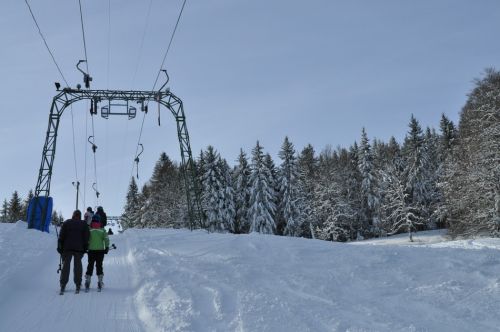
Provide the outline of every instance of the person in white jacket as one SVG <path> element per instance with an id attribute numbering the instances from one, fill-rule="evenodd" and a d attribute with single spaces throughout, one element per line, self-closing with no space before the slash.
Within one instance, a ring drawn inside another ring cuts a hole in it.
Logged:
<path id="1" fill-rule="evenodd" d="M 88 207 L 84 215 L 84 220 L 87 224 L 90 228 L 90 226 L 94 213 L 91 207 Z"/>

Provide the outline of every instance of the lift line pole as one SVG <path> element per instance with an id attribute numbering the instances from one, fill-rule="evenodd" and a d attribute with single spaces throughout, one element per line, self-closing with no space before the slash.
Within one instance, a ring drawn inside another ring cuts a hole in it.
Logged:
<path id="1" fill-rule="evenodd" d="M 184 179 L 190 224 L 190 228 L 204 228 L 200 198 L 200 192 L 196 174 L 196 168 L 193 159 L 182 100 L 173 94 L 168 88 L 162 91 L 132 91 L 110 90 L 88 90 L 64 88 L 53 98 L 42 156 L 34 197 L 32 201 L 34 207 L 28 217 L 28 228 L 38 228 L 42 230 L 47 226 L 46 221 L 48 212 L 50 188 L 56 149 L 57 135 L 61 117 L 65 109 L 77 101 L 89 100 L 93 106 L 92 115 L 97 113 L 98 103 L 105 102 L 108 106 L 114 102 L 137 103 L 143 112 L 145 111 L 144 102 L 154 101 L 167 108 L 175 118 L 177 125 L 177 131 L 180 148 L 181 160 L 181 169 Z M 35 220 L 40 212 L 42 223 Z M 112 115 L 109 108 L 107 115 Z"/>

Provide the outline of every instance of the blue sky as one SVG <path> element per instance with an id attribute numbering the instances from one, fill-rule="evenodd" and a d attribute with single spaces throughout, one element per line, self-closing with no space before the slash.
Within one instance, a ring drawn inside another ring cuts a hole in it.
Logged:
<path id="1" fill-rule="evenodd" d="M 442 112 L 456 122 L 473 82 L 488 67 L 500 68 L 500 1 L 367 1 L 224 0 L 204 1 L 188 0 L 166 64 L 171 79 L 168 87 L 184 102 L 193 151 L 197 154 L 210 143 L 232 164 L 242 147 L 248 153 L 258 140 L 276 158 L 283 139 L 287 134 L 299 151 L 310 142 L 319 153 L 326 145 L 347 146 L 358 140 L 364 125 L 371 140 L 375 137 L 386 140 L 393 135 L 400 141 L 404 136 L 411 113 L 425 126 L 437 126 Z M 0 198 L 8 198 L 15 189 L 23 196 L 35 186 L 44 142 L 51 100 L 55 93 L 53 82 L 62 81 L 34 25 L 24 1 L 4 0 L 0 4 L 0 82 L 2 98 L 2 119 L 0 129 L 3 157 L 0 166 Z M 148 16 L 149 0 L 82 0 L 90 71 L 94 79 L 92 88 L 151 90 L 183 0 L 152 0 Z M 106 120 L 96 116 L 97 170 L 101 204 L 112 216 L 121 213 L 134 158 L 141 118 L 130 121 L 117 117 Z M 74 207 L 74 189 L 70 183 L 76 179 L 82 182 L 80 205 L 96 205 L 92 189 L 94 170 L 85 129 L 90 124 L 85 103 L 73 107 L 73 122 L 75 129 L 76 159 L 73 150 L 71 115 L 68 109 L 64 114 L 59 132 L 51 193 L 58 209 L 67 217 Z M 84 55 L 78 1 L 46 0 L 31 0 L 30 4 L 62 70 L 72 87 L 83 79 L 74 66 Z M 140 185 L 148 178 L 160 153 L 164 151 L 175 160 L 180 160 L 174 121 L 164 111 L 161 128 L 157 126 L 155 112 L 147 116 L 141 142 L 145 148 L 139 167 Z"/>

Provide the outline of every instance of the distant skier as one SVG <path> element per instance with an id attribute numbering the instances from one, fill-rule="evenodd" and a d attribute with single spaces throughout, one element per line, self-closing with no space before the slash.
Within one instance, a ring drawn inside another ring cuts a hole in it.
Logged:
<path id="1" fill-rule="evenodd" d="M 75 209 L 71 219 L 65 221 L 62 226 L 59 234 L 57 251 L 61 254 L 63 261 L 63 266 L 60 278 L 60 294 L 64 293 L 66 285 L 69 279 L 70 268 L 72 258 L 74 258 L 74 268 L 73 272 L 74 282 L 76 286 L 76 292 L 78 293 L 80 289 L 82 280 L 82 264 L 81 260 L 88 247 L 89 235 L 89 229 L 84 221 L 81 220 L 81 211 Z"/>
<path id="2" fill-rule="evenodd" d="M 94 214 L 94 210 L 93 212 L 92 207 L 88 207 L 84 215 L 84 220 L 90 227 L 91 219 L 92 221 L 92 217 Z"/>
<path id="3" fill-rule="evenodd" d="M 100 221 L 103 228 L 107 225 L 107 217 L 105 212 L 104 211 L 102 206 L 99 206 L 95 214 L 99 215 Z"/>
<path id="4" fill-rule="evenodd" d="M 109 228 L 108 231 L 108 235 L 113 235 L 114 234 L 111 228 Z"/>
<path id="5" fill-rule="evenodd" d="M 103 265 L 104 255 L 108 253 L 109 249 L 109 241 L 108 234 L 102 226 L 99 215 L 95 214 L 90 225 L 90 236 L 88 250 L 88 263 L 85 278 L 85 290 L 88 291 L 91 281 L 91 277 L 93 273 L 94 265 L 96 265 L 98 280 L 98 288 L 100 292 L 103 285 Z"/>

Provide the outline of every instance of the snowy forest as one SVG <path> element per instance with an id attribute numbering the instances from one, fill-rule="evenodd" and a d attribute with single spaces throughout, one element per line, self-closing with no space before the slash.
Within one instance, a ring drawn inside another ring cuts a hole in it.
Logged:
<path id="1" fill-rule="evenodd" d="M 212 145 L 201 151 L 195 160 L 205 225 L 212 232 L 248 233 L 252 232 L 337 241 L 350 241 L 407 232 L 411 241 L 413 232 L 447 227 L 450 235 L 470 237 L 479 234 L 500 236 L 500 72 L 488 68 L 482 78 L 475 80 L 475 85 L 461 111 L 458 126 L 441 114 L 439 129 L 423 128 L 413 114 L 409 120 L 407 133 L 402 143 L 391 137 L 388 142 L 370 138 L 365 128 L 360 129 L 360 139 L 349 147 L 326 147 L 318 154 L 310 144 L 298 152 L 289 138 L 285 137 L 278 155 L 280 160 L 274 160 L 259 141 L 249 153 L 241 149 L 232 168 Z M 187 206 L 181 171 L 178 164 L 162 153 L 148 182 L 140 189 L 133 177 L 130 182 L 122 217 L 123 228 L 188 227 Z M 34 195 L 31 190 L 24 201 L 15 190 L 10 200 L 4 199 L 0 212 L 0 222 L 23 220 L 29 199 Z M 54 211 L 52 220 L 59 223 L 64 217 Z"/>
<path id="2" fill-rule="evenodd" d="M 370 140 L 366 128 L 361 128 L 359 141 L 348 147 L 326 147 L 318 154 L 310 144 L 298 152 L 289 138 L 285 136 L 276 162 L 258 141 L 250 153 L 241 150 L 233 167 L 211 146 L 200 152 L 196 162 L 200 192 L 206 227 L 211 231 L 220 232 L 245 233 L 253 232 L 336 241 L 350 241 L 407 232 L 412 241 L 412 232 L 447 227 L 451 236 L 471 236 L 479 234 L 500 236 L 500 72 L 488 68 L 482 78 L 474 80 L 475 85 L 461 111 L 458 126 L 441 114 L 439 129 L 423 128 L 413 114 L 409 120 L 407 133 L 402 143 L 391 137 L 387 143 L 377 139 Z M 187 227 L 187 207 L 179 165 L 163 153 L 156 164 L 152 177 L 140 190 L 132 177 L 129 185 L 122 221 L 124 228 Z"/>

